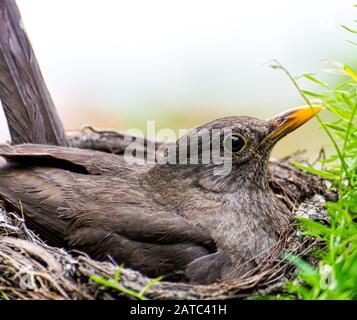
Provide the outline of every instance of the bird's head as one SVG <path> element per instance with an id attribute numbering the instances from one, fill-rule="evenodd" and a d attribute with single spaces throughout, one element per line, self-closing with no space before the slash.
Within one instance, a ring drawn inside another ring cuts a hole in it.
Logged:
<path id="1" fill-rule="evenodd" d="M 174 174 L 175 179 L 195 180 L 206 189 L 216 191 L 234 191 L 241 187 L 257 186 L 261 188 L 267 187 L 266 172 L 268 161 L 272 148 L 279 140 L 299 127 L 312 118 L 317 112 L 321 111 L 321 107 L 314 107 L 314 111 L 309 107 L 299 107 L 279 114 L 267 120 L 261 120 L 251 117 L 241 116 L 220 118 L 190 131 L 179 139 L 176 144 L 169 148 L 163 161 L 165 165 L 158 166 Z"/>

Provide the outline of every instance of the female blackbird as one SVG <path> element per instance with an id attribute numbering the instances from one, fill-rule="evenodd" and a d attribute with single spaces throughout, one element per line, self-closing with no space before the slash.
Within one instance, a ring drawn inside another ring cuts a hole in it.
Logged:
<path id="1" fill-rule="evenodd" d="M 267 165 L 271 150 L 277 141 L 313 117 L 321 108 L 300 107 L 286 112 L 267 120 L 260 120 L 249 117 L 228 117 L 212 121 L 189 133 L 170 146 L 159 163 L 142 165 L 129 163 L 125 157 L 89 150 L 70 148 L 52 101 L 42 78 L 35 57 L 20 21 L 20 15 L 13 0 L 0 1 L 0 94 L 11 135 L 13 146 L 0 145 L 0 155 L 6 159 L 6 163 L 0 167 L 0 196 L 15 207 L 21 207 L 29 224 L 44 238 L 53 244 L 81 250 L 99 259 L 106 259 L 110 256 L 118 262 L 152 276 L 176 273 L 184 274 L 187 280 L 197 283 L 209 283 L 219 280 L 236 278 L 262 261 L 288 224 L 290 212 L 269 188 L 266 177 Z M 202 140 L 202 131 L 209 137 L 207 144 Z M 182 161 L 167 161 L 171 156 Z M 182 148 L 186 141 L 189 148 Z"/>
<path id="2" fill-rule="evenodd" d="M 226 175 L 215 174 L 215 169 L 221 168 L 224 163 L 191 163 L 189 151 L 187 164 L 164 163 L 141 165 L 128 163 L 124 157 L 100 152 L 66 147 L 26 144 L 12 146 L 0 145 L 0 153 L 7 161 L 7 165 L 0 168 L 0 195 L 14 206 L 22 205 L 28 221 L 42 236 L 53 244 L 82 250 L 99 259 L 106 259 L 109 255 L 117 261 L 151 276 L 155 276 L 182 271 L 191 282 L 208 283 L 222 279 L 236 278 L 262 261 L 288 224 L 289 211 L 269 188 L 266 176 L 268 160 L 272 148 L 279 139 L 315 115 L 308 106 L 288 111 L 269 120 L 260 120 L 249 117 L 231 117 L 215 120 L 201 127 L 219 136 L 221 149 L 225 148 L 224 137 L 219 129 L 231 128 L 231 149 L 236 151 L 230 152 L 231 170 Z M 177 146 L 184 137 L 168 149 L 168 153 Z M 189 133 L 191 142 L 195 134 Z M 243 141 L 237 144 L 237 137 Z M 199 156 L 204 148 L 199 148 Z"/>

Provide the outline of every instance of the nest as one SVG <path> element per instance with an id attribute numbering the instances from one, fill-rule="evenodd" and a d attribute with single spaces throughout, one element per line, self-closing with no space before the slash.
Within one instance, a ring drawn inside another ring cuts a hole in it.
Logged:
<path id="1" fill-rule="evenodd" d="M 6 198 L 0 205 L 0 299 L 127 299 L 132 297 L 125 293 L 97 283 L 91 280 L 93 275 L 106 279 L 113 279 L 118 267 L 115 263 L 95 261 L 83 253 L 49 246 L 38 236 L 26 226 L 26 221 L 21 213 L 11 212 L 6 205 Z M 310 251 L 320 245 L 316 239 L 300 236 L 296 223 L 292 223 L 261 265 L 248 272 L 238 279 L 207 285 L 195 285 L 183 283 L 170 282 L 163 280 L 156 283 L 145 292 L 145 297 L 152 299 L 219 299 L 248 298 L 253 295 L 277 293 L 281 291 L 286 280 L 294 277 L 294 266 L 282 257 L 281 252 L 290 253 L 308 259 Z M 328 219 L 323 208 L 324 201 L 335 200 L 335 194 L 327 190 L 326 184 L 321 178 L 302 171 L 290 165 L 287 159 L 280 161 L 272 159 L 269 166 L 269 180 L 273 190 L 288 206 L 295 213 L 311 219 L 324 220 Z M 120 154 L 125 147 L 124 135 L 110 131 L 96 131 L 88 128 L 72 135 L 70 139 L 73 146 L 98 150 Z M 120 286 L 139 293 L 150 284 L 152 280 L 138 272 L 124 267 L 120 273 Z"/>

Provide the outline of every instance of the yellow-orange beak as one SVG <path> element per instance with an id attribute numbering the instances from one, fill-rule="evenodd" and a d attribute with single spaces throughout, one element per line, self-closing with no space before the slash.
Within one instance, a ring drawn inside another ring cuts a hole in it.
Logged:
<path id="1" fill-rule="evenodd" d="M 278 140 L 295 130 L 315 116 L 318 113 L 322 110 L 322 106 L 313 106 L 314 112 L 310 106 L 301 106 L 303 107 L 298 107 L 279 114 L 268 120 L 268 121 L 272 127 L 272 132 L 266 137 L 270 140 Z"/>

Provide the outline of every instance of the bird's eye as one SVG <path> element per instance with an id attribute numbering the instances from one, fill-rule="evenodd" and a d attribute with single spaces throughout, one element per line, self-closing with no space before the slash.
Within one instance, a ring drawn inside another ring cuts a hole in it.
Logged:
<path id="1" fill-rule="evenodd" d="M 237 133 L 233 133 L 233 134 L 226 136 L 224 140 L 224 147 L 229 150 L 230 150 L 234 153 L 236 153 L 240 151 L 244 148 L 246 144 L 246 140 L 239 134 Z"/>

